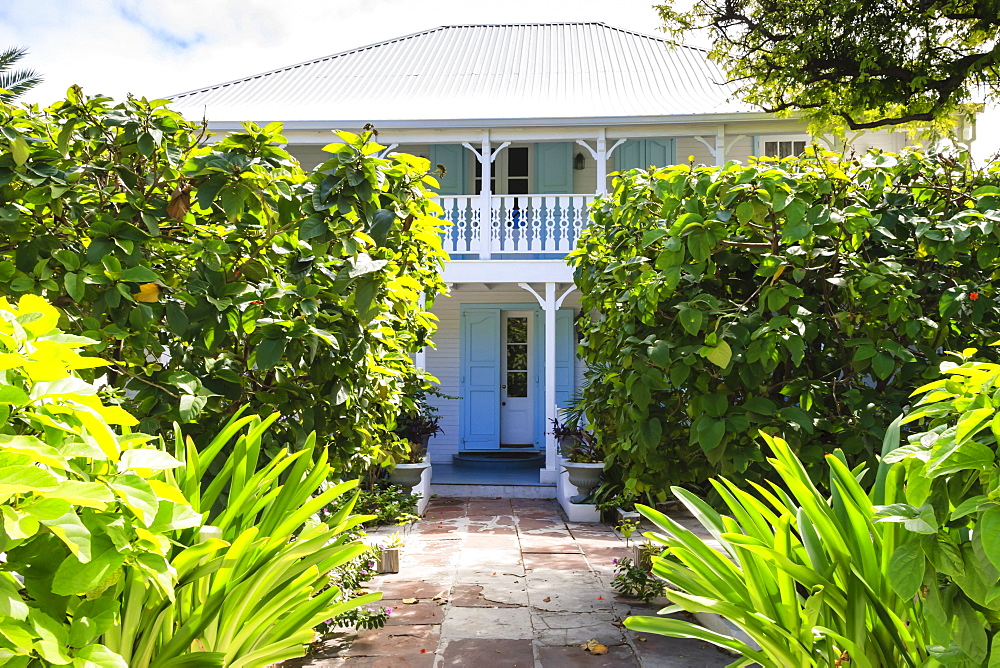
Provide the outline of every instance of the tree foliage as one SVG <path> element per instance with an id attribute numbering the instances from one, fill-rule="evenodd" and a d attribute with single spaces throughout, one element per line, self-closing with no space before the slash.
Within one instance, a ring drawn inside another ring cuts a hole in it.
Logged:
<path id="1" fill-rule="evenodd" d="M 416 372 L 408 355 L 426 344 L 435 322 L 420 302 L 444 289 L 438 273 L 443 261 L 436 210 L 425 188 L 435 185 L 426 160 L 398 153 L 380 159 L 372 134 L 343 134 L 327 148 L 331 158 L 308 175 L 284 149 L 280 125 L 252 125 L 207 145 L 204 130 L 166 108 L 166 101 L 129 100 L 116 104 L 103 97 L 88 98 L 71 88 L 68 99 L 45 109 L 0 107 L 0 293 L 44 295 L 65 310 L 72 331 L 100 340 L 102 353 L 112 361 L 107 378 L 113 387 L 128 390 L 129 404 L 147 432 L 160 433 L 173 422 L 194 423 L 188 429 L 199 441 L 242 405 L 259 414 L 282 413 L 273 433 L 276 443 L 299 442 L 315 429 L 338 469 L 357 456 L 382 461 L 400 455 L 403 447 L 391 433 L 407 387 L 413 387 Z"/>
<path id="2" fill-rule="evenodd" d="M 680 37 L 691 31 L 706 31 L 712 43 L 710 54 L 738 86 L 738 97 L 769 111 L 804 111 L 823 125 L 846 125 L 853 130 L 905 123 L 937 121 L 957 112 L 966 112 L 982 91 L 994 93 L 1000 80 L 1000 3 L 995 0 L 922 0 L 918 2 L 838 0 L 702 0 L 687 10 L 676 10 L 672 1 L 658 8 L 669 32 Z"/>
<path id="3" fill-rule="evenodd" d="M 126 432 L 138 421 L 119 406 L 107 404 L 98 395 L 98 387 L 81 379 L 79 372 L 103 366 L 106 362 L 78 351 L 97 342 L 58 330 L 59 311 L 34 295 L 25 295 L 13 306 L 0 297 L 0 528 L 0 643 L 0 661 L 4 666 L 65 665 L 127 666 L 120 656 L 99 641 L 118 622 L 118 605 L 114 591 L 126 563 L 148 589 L 172 596 L 176 576 L 168 560 L 171 545 L 166 535 L 175 530 L 198 526 L 203 522 L 175 485 L 169 484 L 158 474 L 181 464 L 172 456 L 147 444 L 153 437 Z"/>
<path id="4" fill-rule="evenodd" d="M 826 153 L 809 157 L 712 167 L 674 166 L 650 172 L 633 171 L 616 178 L 613 192 L 594 203 L 592 224 L 571 256 L 583 309 L 594 316 L 582 322 L 581 354 L 590 367 L 582 398 L 588 418 L 602 440 L 611 471 L 619 471 L 630 494 L 654 489 L 663 498 L 669 484 L 705 481 L 715 470 L 752 479 L 763 476 L 757 429 L 783 436 L 808 465 L 817 464 L 825 453 L 839 447 L 855 460 L 873 458 L 885 429 L 938 364 L 943 350 L 1000 339 L 1000 321 L 993 284 L 1000 250 L 1000 172 L 973 173 L 949 158 L 871 153 L 854 162 Z"/>

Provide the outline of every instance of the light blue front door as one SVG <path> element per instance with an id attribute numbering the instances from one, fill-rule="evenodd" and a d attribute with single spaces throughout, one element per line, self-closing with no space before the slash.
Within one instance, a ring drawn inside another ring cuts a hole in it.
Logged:
<path id="1" fill-rule="evenodd" d="M 462 358 L 462 383 L 463 389 L 461 405 L 462 417 L 462 450 L 484 450 L 499 449 L 500 443 L 500 307 L 495 308 L 480 308 L 465 310 L 461 314 Z"/>
<path id="2" fill-rule="evenodd" d="M 501 444 L 501 418 L 503 353 L 502 344 L 503 311 L 529 311 L 533 313 L 534 333 L 528 354 L 533 358 L 529 381 L 533 388 L 533 441 L 536 447 L 543 448 L 546 428 L 544 401 L 544 344 L 545 328 L 541 310 L 530 304 L 467 304 L 462 306 L 460 321 L 460 449 L 464 451 L 500 450 Z M 556 402 L 559 407 L 564 407 L 575 388 L 575 342 L 572 309 L 566 308 L 556 312 Z"/>

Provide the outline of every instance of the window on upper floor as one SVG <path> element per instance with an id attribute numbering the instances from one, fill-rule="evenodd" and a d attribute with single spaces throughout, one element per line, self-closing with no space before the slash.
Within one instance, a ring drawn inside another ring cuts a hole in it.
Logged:
<path id="1" fill-rule="evenodd" d="M 801 155 L 810 141 L 808 137 L 803 135 L 799 135 L 769 136 L 765 135 L 757 137 L 757 150 L 759 157 L 782 158 L 797 155 Z"/>

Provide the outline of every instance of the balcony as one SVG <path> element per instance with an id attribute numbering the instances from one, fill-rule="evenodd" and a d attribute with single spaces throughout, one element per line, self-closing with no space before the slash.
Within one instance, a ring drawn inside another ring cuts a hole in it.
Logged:
<path id="1" fill-rule="evenodd" d="M 443 232 L 443 247 L 453 260 L 472 259 L 557 259 L 572 250 L 589 219 L 589 206 L 597 196 L 593 194 L 539 195 L 491 195 L 487 199 L 479 195 L 441 196 L 437 198 L 444 211 L 444 218 L 453 224 Z M 488 225 L 484 231 L 483 220 L 488 220 Z"/>

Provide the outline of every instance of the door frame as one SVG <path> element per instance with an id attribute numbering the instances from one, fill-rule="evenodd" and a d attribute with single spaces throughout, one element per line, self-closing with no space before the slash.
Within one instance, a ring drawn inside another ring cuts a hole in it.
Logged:
<path id="1" fill-rule="evenodd" d="M 466 372 L 468 364 L 465 325 L 466 319 L 461 317 L 464 313 L 487 310 L 506 311 L 528 311 L 532 313 L 534 331 L 531 354 L 534 362 L 534 378 L 532 379 L 534 396 L 533 444 L 535 449 L 540 452 L 544 450 L 545 444 L 544 436 L 545 432 L 544 394 L 544 322 L 543 311 L 538 303 L 520 302 L 522 303 L 464 303 L 460 305 L 459 360 L 459 397 L 466 397 Z M 465 438 L 469 416 L 467 412 L 467 404 L 459 401 L 459 452 L 478 451 L 466 448 Z M 497 443 L 495 447 L 477 450 L 499 451 L 500 440 L 500 407 L 498 402 L 496 409 L 497 423 Z M 498 352 L 497 363 L 501 363 L 501 358 Z M 498 346 L 501 337 L 497 336 Z"/>

